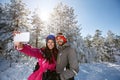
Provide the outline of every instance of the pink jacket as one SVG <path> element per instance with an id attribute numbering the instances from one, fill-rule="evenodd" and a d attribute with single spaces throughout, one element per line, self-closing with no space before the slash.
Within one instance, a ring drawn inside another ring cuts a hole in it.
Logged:
<path id="1" fill-rule="evenodd" d="M 37 71 L 33 72 L 28 78 L 28 80 L 42 80 L 42 79 L 43 71 L 44 73 L 47 69 L 51 70 L 55 70 L 56 64 L 56 62 L 54 58 L 54 63 L 50 64 L 49 64 L 48 60 L 47 62 L 46 60 L 43 56 L 41 50 L 36 48 L 32 48 L 31 46 L 25 44 L 23 48 L 24 49 L 18 50 L 22 52 L 23 52 L 23 53 L 28 55 L 29 56 L 36 57 L 38 60 L 40 67 Z"/>

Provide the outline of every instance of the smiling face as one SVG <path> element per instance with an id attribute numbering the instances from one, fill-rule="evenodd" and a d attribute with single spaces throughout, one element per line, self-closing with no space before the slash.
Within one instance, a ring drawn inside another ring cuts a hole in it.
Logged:
<path id="1" fill-rule="evenodd" d="M 57 44 L 61 46 L 62 44 L 63 46 L 63 41 L 64 43 L 63 39 L 62 39 L 59 37 L 57 37 L 56 40 Z"/>
<path id="2" fill-rule="evenodd" d="M 47 45 L 49 49 L 53 49 L 55 46 L 55 45 L 54 41 L 50 39 L 50 40 L 47 41 Z"/>

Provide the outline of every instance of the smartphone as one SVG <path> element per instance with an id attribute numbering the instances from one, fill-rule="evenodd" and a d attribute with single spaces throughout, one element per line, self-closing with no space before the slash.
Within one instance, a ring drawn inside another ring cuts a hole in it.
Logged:
<path id="1" fill-rule="evenodd" d="M 22 32 L 20 33 L 15 35 L 14 38 L 14 42 L 29 42 L 30 38 L 30 32 Z"/>

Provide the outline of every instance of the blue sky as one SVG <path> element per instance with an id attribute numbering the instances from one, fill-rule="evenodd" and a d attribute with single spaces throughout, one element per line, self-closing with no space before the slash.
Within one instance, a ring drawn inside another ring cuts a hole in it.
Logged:
<path id="1" fill-rule="evenodd" d="M 39 7 L 41 11 L 40 12 L 44 14 L 44 16 L 49 14 L 57 4 L 57 3 L 62 2 L 65 4 L 66 4 L 71 7 L 73 7 L 75 11 L 75 15 L 77 15 L 77 19 L 79 23 L 77 24 L 81 24 L 82 30 L 81 29 L 81 34 L 82 36 L 86 36 L 87 34 L 94 35 L 96 29 L 98 29 L 102 31 L 102 35 L 105 36 L 108 30 L 110 30 L 114 33 L 118 35 L 120 35 L 120 30 L 119 32 L 120 28 L 120 0 L 22 0 L 27 4 L 28 8 L 29 8 L 33 10 L 33 9 Z M 1 2 L 7 2 L 10 0 L 1 0 Z"/>

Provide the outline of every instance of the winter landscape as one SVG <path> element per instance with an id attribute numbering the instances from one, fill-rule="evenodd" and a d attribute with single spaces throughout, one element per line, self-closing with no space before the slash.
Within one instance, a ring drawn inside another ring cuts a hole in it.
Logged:
<path id="1" fill-rule="evenodd" d="M 52 34 L 56 35 L 58 31 L 59 32 L 62 32 L 67 37 L 68 41 L 73 48 L 75 48 L 77 55 L 79 63 L 79 73 L 75 76 L 75 80 L 120 80 L 120 33 L 116 34 L 110 29 L 107 30 L 105 36 L 102 35 L 102 31 L 98 27 L 94 32 L 93 30 L 94 34 L 89 34 L 85 36 L 82 36 L 83 33 L 81 31 L 83 27 L 81 22 L 79 22 L 78 18 L 75 17 L 79 14 L 75 13 L 76 8 L 75 10 L 71 5 L 64 4 L 66 3 L 62 0 L 60 1 L 54 7 L 52 12 L 50 13 L 49 20 L 46 21 L 41 18 L 43 17 L 40 17 L 40 9 L 38 8 L 33 9 L 33 10 L 29 9 L 27 2 L 24 1 L 26 0 L 7 0 L 4 2 L 5 0 L 1 0 L 0 3 L 0 80 L 27 80 L 28 76 L 33 72 L 37 59 L 32 57 L 27 56 L 19 52 L 14 48 L 13 39 L 13 31 L 18 30 L 16 31 L 26 32 L 30 32 L 30 41 L 24 44 L 29 44 L 35 47 L 39 48 L 45 46 L 45 39 L 48 34 Z M 119 5 L 117 8 L 118 10 L 116 11 L 120 11 L 120 7 Z M 119 15 L 119 19 L 115 21 L 118 22 L 116 21 L 120 22 L 120 17 Z M 116 4 L 120 4 L 119 0 Z M 119 28 L 119 27 L 116 27 L 116 29 Z M 110 0 L 111 3 L 112 0 Z M 40 0 L 35 0 L 38 1 Z M 119 24 L 120 27 L 120 23 Z"/>

